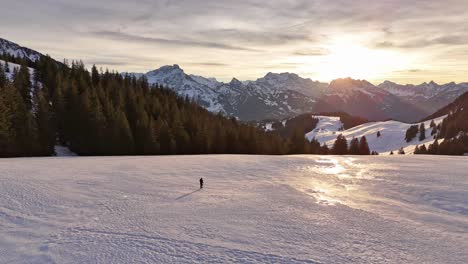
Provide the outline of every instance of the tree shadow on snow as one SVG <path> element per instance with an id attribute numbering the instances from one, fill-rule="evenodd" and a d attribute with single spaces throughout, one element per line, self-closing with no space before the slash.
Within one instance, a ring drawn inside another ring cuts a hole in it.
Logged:
<path id="1" fill-rule="evenodd" d="M 198 189 L 196 190 L 191 192 L 183 195 L 175 199 L 175 200 L 179 200 L 191 195 L 201 190 L 202 189 Z"/>

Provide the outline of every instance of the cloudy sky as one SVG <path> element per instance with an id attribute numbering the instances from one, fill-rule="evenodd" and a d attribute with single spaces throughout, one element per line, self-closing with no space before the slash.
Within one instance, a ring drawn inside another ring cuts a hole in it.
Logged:
<path id="1" fill-rule="evenodd" d="M 186 72 L 228 80 L 234 77 L 245 80 L 258 78 L 269 72 L 292 72 L 316 80 L 327 81 L 340 77 L 364 78 L 377 83 L 386 79 L 403 83 L 419 83 L 432 80 L 439 82 L 457 82 L 468 81 L 468 0 L 238 0 L 73 0 L 18 0 L 12 1 L 0 0 L 0 36 L 7 39 L 50 55 L 57 59 L 81 59 L 88 65 L 96 64 L 106 68 L 122 71 L 144 72 L 169 64 L 179 64 Z"/>

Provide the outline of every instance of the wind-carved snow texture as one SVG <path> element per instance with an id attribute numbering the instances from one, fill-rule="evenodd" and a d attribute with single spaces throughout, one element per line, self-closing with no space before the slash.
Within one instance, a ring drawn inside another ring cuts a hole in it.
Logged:
<path id="1" fill-rule="evenodd" d="M 289 263 L 465 263 L 468 258 L 468 164 L 464 157 L 401 156 L 353 157 L 317 156 L 261 156 L 209 155 L 211 156 L 26 158 L 0 160 L 0 263 Z M 198 190 L 198 180 L 202 176 L 205 180 L 205 189 Z"/>
<path id="2" fill-rule="evenodd" d="M 347 138 L 348 142 L 354 138 L 360 138 L 365 135 L 371 151 L 376 151 L 379 153 L 388 154 L 392 151 L 396 153 L 402 146 L 406 153 L 413 153 L 416 146 L 425 144 L 427 147 L 435 141 L 431 133 L 432 129 L 430 126 L 431 120 L 424 122 L 426 130 L 426 139 L 419 141 L 418 139 L 419 135 L 410 142 L 406 142 L 405 137 L 406 132 L 409 127 L 415 124 L 409 124 L 397 121 L 371 122 L 349 129 L 341 131 L 343 125 L 339 117 L 317 116 L 313 117 L 320 119 L 315 129 L 304 136 L 309 140 L 316 139 L 322 144 L 326 144 L 330 147 L 332 147 L 338 135 L 341 134 Z M 436 125 L 441 123 L 446 116 L 442 116 L 433 120 Z M 377 132 L 380 132 L 381 136 L 377 137 Z"/>

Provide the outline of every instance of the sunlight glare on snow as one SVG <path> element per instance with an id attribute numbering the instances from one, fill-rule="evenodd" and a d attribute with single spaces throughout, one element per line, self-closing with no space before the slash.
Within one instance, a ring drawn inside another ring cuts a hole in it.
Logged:
<path id="1" fill-rule="evenodd" d="M 326 166 L 319 169 L 325 174 L 334 175 L 340 178 L 348 178 L 352 177 L 349 174 L 345 173 L 346 169 L 339 163 L 337 159 L 329 158 L 330 159 L 318 160 L 316 161 L 320 163 L 330 164 L 330 166 Z M 352 163 L 352 161 L 348 161 L 349 163 Z"/>
<path id="2" fill-rule="evenodd" d="M 298 189 L 307 194 L 315 198 L 317 203 L 323 205 L 336 205 L 337 203 L 352 207 L 357 207 L 362 208 L 363 204 L 370 199 L 369 194 L 360 188 L 363 181 L 375 178 L 367 174 L 370 168 L 368 164 L 356 163 L 357 159 L 353 157 L 342 157 L 338 158 L 334 157 L 321 157 L 317 159 L 316 157 L 309 157 L 316 164 L 302 168 L 303 173 L 298 181 Z"/>

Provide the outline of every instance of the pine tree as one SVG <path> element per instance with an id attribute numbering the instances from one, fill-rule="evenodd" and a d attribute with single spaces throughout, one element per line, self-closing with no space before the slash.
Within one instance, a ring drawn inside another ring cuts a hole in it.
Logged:
<path id="1" fill-rule="evenodd" d="M 27 66 L 23 64 L 19 67 L 19 71 L 15 71 L 13 78 L 13 84 L 15 88 L 19 91 L 24 101 L 25 106 L 28 111 L 31 110 L 32 106 L 32 85 L 29 70 Z"/>
<path id="2" fill-rule="evenodd" d="M 335 155 L 344 155 L 348 154 L 348 144 L 346 138 L 341 134 L 340 134 L 335 141 L 331 152 Z"/>
<path id="3" fill-rule="evenodd" d="M 320 154 L 324 155 L 328 155 L 330 154 L 330 150 L 328 146 L 327 147 L 326 143 L 323 143 L 323 144 L 320 149 Z"/>
<path id="4" fill-rule="evenodd" d="M 2 63 L 0 63 L 0 87 L 5 87 L 7 83 L 8 80 L 6 75 L 5 73 L 5 69 Z"/>
<path id="5" fill-rule="evenodd" d="M 427 150 L 427 153 L 430 154 L 435 155 L 439 154 L 439 145 L 438 140 L 434 140 L 436 141 L 432 144 L 430 144 Z"/>
<path id="6" fill-rule="evenodd" d="M 6 106 L 11 112 L 10 118 L 12 135 L 11 144 L 9 155 L 16 156 L 32 156 L 36 154 L 37 148 L 37 128 L 32 114 L 27 109 L 24 100 L 16 87 L 7 86 L 5 90 L 5 101 Z"/>
<path id="7" fill-rule="evenodd" d="M 404 151 L 403 147 L 401 147 L 398 152 L 399 155 L 405 155 L 405 151 Z"/>
<path id="8" fill-rule="evenodd" d="M 36 107 L 36 114 L 38 136 L 39 150 L 38 154 L 43 155 L 51 155 L 54 153 L 55 137 L 55 133 L 52 122 L 51 117 L 52 117 L 51 112 L 50 105 L 47 100 L 43 89 L 37 89 L 35 92 L 35 96 L 34 100 Z"/>
<path id="9" fill-rule="evenodd" d="M 349 151 L 347 152 L 351 155 L 360 155 L 360 151 L 359 140 L 357 138 L 353 138 L 350 142 L 349 147 Z"/>
<path id="10" fill-rule="evenodd" d="M 303 131 L 300 130 L 302 129 L 296 129 L 293 133 L 290 140 L 290 145 L 289 150 L 290 148 L 290 154 L 296 154 L 307 153 L 307 147 L 308 143 L 305 138 Z"/>
<path id="11" fill-rule="evenodd" d="M 379 130 L 377 133 L 377 138 L 380 138 L 381 136 L 381 132 Z"/>
<path id="12" fill-rule="evenodd" d="M 421 123 L 419 130 L 420 135 L 419 136 L 419 141 L 422 141 L 426 139 L 426 131 L 424 123 Z"/>
<path id="13" fill-rule="evenodd" d="M 95 87 L 96 86 L 99 84 L 100 79 L 100 75 L 95 65 L 92 66 L 91 75 L 92 83 Z"/>
<path id="14" fill-rule="evenodd" d="M 423 154 L 428 154 L 428 151 L 425 145 L 423 144 L 419 149 L 419 153 L 417 154 L 421 154 L 425 155 Z"/>
<path id="15" fill-rule="evenodd" d="M 321 148 L 320 143 L 317 139 L 313 138 L 310 142 L 310 152 L 308 153 L 313 154 L 320 154 L 321 152 Z"/>
<path id="16" fill-rule="evenodd" d="M 418 133 L 419 129 L 420 128 L 416 125 L 411 125 L 406 132 L 405 139 L 407 142 L 411 142 Z"/>
<path id="17" fill-rule="evenodd" d="M 5 82 L 2 86 L 0 83 L 0 157 L 9 157 L 11 150 L 11 144 L 13 139 L 12 130 L 12 114 L 10 109 L 5 101 L 9 99 L 6 95 L 5 90 L 8 89 Z"/>
<path id="18" fill-rule="evenodd" d="M 359 154 L 362 155 L 370 155 L 370 150 L 368 145 L 367 140 L 365 136 L 362 136 L 359 143 Z"/>

